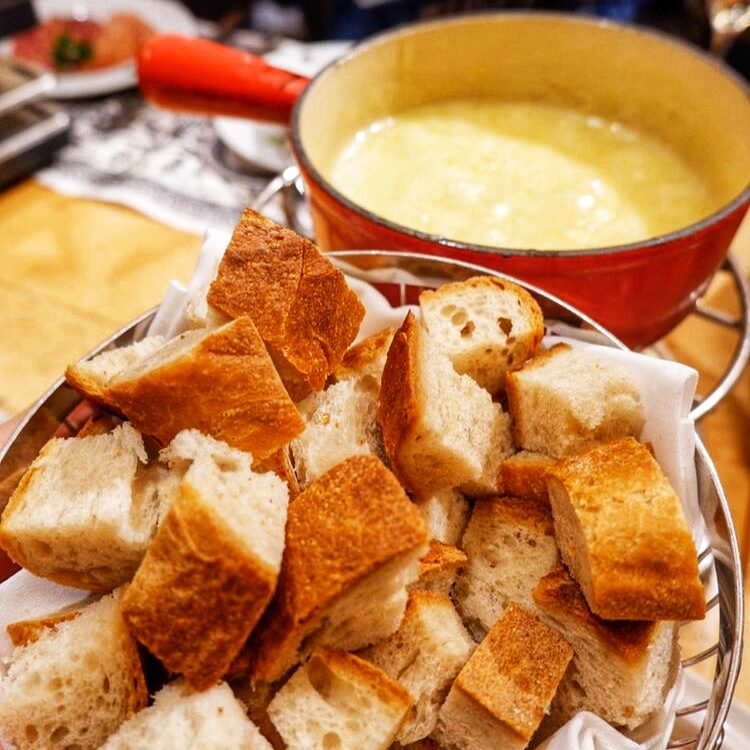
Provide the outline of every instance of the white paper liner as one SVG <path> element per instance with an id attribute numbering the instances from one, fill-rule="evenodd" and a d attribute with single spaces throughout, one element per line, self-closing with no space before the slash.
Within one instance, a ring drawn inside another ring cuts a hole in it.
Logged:
<path id="1" fill-rule="evenodd" d="M 610 347 L 601 346 L 555 335 L 545 337 L 545 347 L 561 341 L 589 350 L 626 370 L 638 387 L 647 417 L 642 438 L 652 443 L 658 461 L 681 499 L 697 544 L 705 537 L 705 528 L 698 505 L 697 484 L 694 461 L 695 429 L 689 414 L 697 382 L 696 371 L 680 364 Z M 660 750 L 666 746 L 682 691 L 683 677 L 681 673 L 660 710 L 628 738 L 590 712 L 581 712 L 540 746 L 546 750 Z M 0 585 L 0 658 L 7 658 L 13 650 L 4 628 L 10 622 L 55 611 L 68 604 L 85 598 L 86 592 L 58 586 L 34 577 L 23 570 Z M 147 333 L 173 336 L 189 327 L 186 312 L 188 301 L 203 293 L 215 275 L 218 263 L 231 235 L 226 232 L 208 231 L 205 236 L 192 279 L 187 285 L 172 282 Z M 366 311 L 358 340 L 389 326 L 400 326 L 409 307 L 392 308 L 384 296 L 367 283 L 349 277 L 350 285 L 363 301 Z M 419 284 L 420 280 L 396 270 L 386 270 L 387 280 Z"/>

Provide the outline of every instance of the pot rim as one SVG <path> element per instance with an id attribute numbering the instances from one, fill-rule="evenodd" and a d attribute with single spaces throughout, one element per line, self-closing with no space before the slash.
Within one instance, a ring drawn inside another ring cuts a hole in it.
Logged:
<path id="1" fill-rule="evenodd" d="M 403 234 L 420 241 L 460 250 L 469 250 L 480 254 L 552 258 L 607 255 L 653 249 L 682 240 L 711 229 L 743 206 L 750 206 L 750 178 L 744 188 L 731 200 L 703 219 L 667 233 L 635 242 L 582 249 L 545 249 L 496 247 L 460 241 L 414 229 L 385 218 L 356 203 L 337 190 L 320 172 L 306 153 L 301 140 L 300 125 L 305 101 L 320 80 L 348 62 L 363 51 L 424 28 L 442 25 L 459 25 L 471 21 L 505 19 L 512 21 L 539 19 L 546 21 L 613 29 L 637 36 L 649 37 L 707 63 L 732 82 L 750 99 L 750 85 L 738 74 L 709 52 L 660 31 L 629 23 L 543 11 L 502 10 L 491 12 L 482 11 L 466 13 L 459 16 L 407 24 L 376 35 L 358 44 L 346 54 L 330 63 L 315 75 L 294 104 L 290 122 L 290 137 L 295 157 L 302 170 L 312 176 L 315 182 L 336 201 L 368 221 L 391 231 Z"/>

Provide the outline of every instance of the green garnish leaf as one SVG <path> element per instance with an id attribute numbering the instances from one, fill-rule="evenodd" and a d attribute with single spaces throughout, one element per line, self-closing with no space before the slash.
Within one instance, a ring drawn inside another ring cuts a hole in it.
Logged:
<path id="1" fill-rule="evenodd" d="M 55 41 L 52 54 L 54 63 L 57 68 L 62 69 L 73 67 L 82 63 L 91 58 L 93 53 L 92 45 L 88 41 L 75 39 L 67 34 L 61 34 Z"/>

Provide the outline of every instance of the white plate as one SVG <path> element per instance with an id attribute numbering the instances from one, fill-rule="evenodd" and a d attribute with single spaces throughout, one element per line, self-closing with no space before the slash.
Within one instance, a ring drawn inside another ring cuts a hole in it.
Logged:
<path id="1" fill-rule="evenodd" d="M 198 32 L 196 20 L 184 6 L 170 0 L 77 0 L 32 0 L 37 19 L 44 21 L 55 16 L 71 17 L 81 19 L 88 18 L 102 22 L 115 13 L 129 12 L 137 15 L 158 33 L 174 33 L 195 36 Z M 132 87 L 136 82 L 136 73 L 134 60 L 113 67 L 89 72 L 59 74 L 57 86 L 52 93 L 53 97 L 64 99 L 96 96 L 111 93 Z M 11 53 L 11 42 L 6 40 L 0 48 L 0 52 Z"/>
<path id="2" fill-rule="evenodd" d="M 287 129 L 283 126 L 259 123 L 244 119 L 225 117 L 214 118 L 214 126 L 218 137 L 229 149 L 247 163 L 271 172 L 279 172 L 294 162 L 287 140 Z M 325 42 L 310 44 L 304 44 L 286 39 L 275 49 L 264 57 L 271 64 L 298 74 L 311 77 L 328 64 L 342 55 L 351 47 L 351 42 Z"/>

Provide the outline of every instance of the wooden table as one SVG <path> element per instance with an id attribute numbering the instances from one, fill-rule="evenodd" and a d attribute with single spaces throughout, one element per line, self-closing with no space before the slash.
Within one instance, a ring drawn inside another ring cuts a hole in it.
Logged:
<path id="1" fill-rule="evenodd" d="M 3 299 L 0 330 L 0 412 L 9 415 L 26 407 L 60 375 L 67 363 L 79 357 L 116 328 L 159 301 L 170 278 L 189 279 L 201 238 L 163 226 L 130 210 L 108 204 L 60 196 L 30 181 L 0 195 L 0 294 Z M 700 426 L 729 498 L 746 558 L 750 555 L 750 375 L 746 372 L 729 398 Z M 732 346 L 732 335 L 691 317 L 671 334 L 666 343 L 676 358 L 699 369 L 704 389 L 719 374 Z M 735 305 L 726 279 L 718 278 L 707 295 L 712 304 L 730 312 Z M 733 249 L 745 270 L 750 272 L 750 225 L 747 221 Z M 750 655 L 742 673 L 737 695 L 750 706 Z"/>

